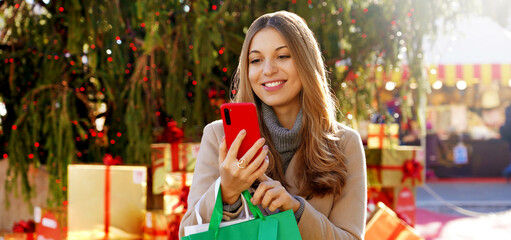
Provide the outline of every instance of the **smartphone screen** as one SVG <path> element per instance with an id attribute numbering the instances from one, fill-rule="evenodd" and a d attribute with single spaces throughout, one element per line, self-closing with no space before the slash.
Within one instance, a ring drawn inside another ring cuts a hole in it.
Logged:
<path id="1" fill-rule="evenodd" d="M 226 141 L 228 149 L 229 149 L 232 143 L 242 129 L 245 129 L 247 133 L 238 151 L 237 158 L 240 159 L 254 144 L 260 138 L 260 134 L 256 106 L 252 103 L 227 103 L 221 105 L 221 113 Z M 260 149 L 253 158 L 257 157 L 261 149 Z"/>

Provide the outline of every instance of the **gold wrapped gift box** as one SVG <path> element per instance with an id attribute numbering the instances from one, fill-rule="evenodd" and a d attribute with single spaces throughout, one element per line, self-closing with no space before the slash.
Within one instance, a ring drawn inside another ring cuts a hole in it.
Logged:
<path id="1" fill-rule="evenodd" d="M 146 207 L 147 167 L 143 166 L 116 166 L 94 165 L 75 165 L 73 164 L 68 166 L 68 239 L 105 239 L 106 234 L 109 239 L 141 239 L 142 236 L 144 216 Z"/>
<path id="2" fill-rule="evenodd" d="M 382 124 L 372 123 L 368 125 L 367 147 L 371 149 L 393 148 L 399 145 L 399 136 L 398 138 L 399 130 L 399 125 L 394 123 L 388 124 Z"/>
<path id="3" fill-rule="evenodd" d="M 405 146 L 398 146 L 391 149 L 365 149 L 367 166 L 368 187 L 391 187 L 414 186 L 421 186 L 424 182 L 425 176 L 425 172 L 424 168 L 425 164 L 425 153 L 423 147 Z"/>
<path id="4" fill-rule="evenodd" d="M 164 211 L 165 215 L 178 214 L 185 214 L 186 210 L 188 192 L 193 178 L 193 173 L 177 172 L 173 172 L 171 173 L 167 173 L 166 178 L 166 190 L 164 196 Z"/>
<path id="5" fill-rule="evenodd" d="M 152 188 L 153 194 L 160 194 L 164 192 L 165 188 L 166 174 L 169 173 L 179 171 L 193 172 L 200 144 L 201 143 L 176 143 L 172 144 L 168 143 L 157 143 L 151 145 L 152 171 L 153 189 Z"/>
<path id="6" fill-rule="evenodd" d="M 151 210 L 146 212 L 145 216 L 143 236 L 143 240 L 168 240 L 168 226 L 167 219 L 162 210 Z"/>
<path id="7" fill-rule="evenodd" d="M 0 233 L 0 240 L 33 240 L 34 238 L 34 233 L 3 233 L 5 234 Z"/>

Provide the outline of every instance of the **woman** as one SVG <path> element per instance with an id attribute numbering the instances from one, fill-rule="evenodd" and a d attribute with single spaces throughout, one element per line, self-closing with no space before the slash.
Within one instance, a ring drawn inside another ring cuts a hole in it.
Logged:
<path id="1" fill-rule="evenodd" d="M 243 204 L 239 197 L 241 192 L 252 187 L 253 193 L 252 203 L 262 206 L 266 214 L 293 209 L 303 239 L 363 239 L 366 208 L 366 180 L 365 157 L 360 136 L 353 130 L 335 121 L 336 106 L 330 90 L 318 44 L 312 32 L 301 17 L 289 12 L 280 11 L 260 16 L 250 27 L 245 38 L 233 87 L 236 92 L 233 102 L 252 102 L 257 105 L 262 138 L 242 157 L 249 165 L 239 166 L 236 154 L 244 135 L 242 130 L 227 151 L 221 120 L 205 126 L 188 202 L 189 207 L 181 223 L 181 235 L 185 226 L 197 224 L 195 207 L 206 223 L 210 219 L 214 204 L 215 194 L 214 183 L 220 176 L 224 208 L 224 219 L 228 220 L 239 217 Z M 263 147 L 259 156 L 254 154 Z"/>

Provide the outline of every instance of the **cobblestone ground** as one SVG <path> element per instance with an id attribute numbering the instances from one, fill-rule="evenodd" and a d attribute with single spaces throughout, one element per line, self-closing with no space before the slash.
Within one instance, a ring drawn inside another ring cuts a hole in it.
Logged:
<path id="1" fill-rule="evenodd" d="M 425 185 L 417 188 L 417 223 L 416 228 L 427 240 L 474 240 L 497 239 L 511 239 L 511 184 L 501 181 L 490 181 L 482 182 L 475 180 L 472 182 L 448 182 L 428 183 Z"/>

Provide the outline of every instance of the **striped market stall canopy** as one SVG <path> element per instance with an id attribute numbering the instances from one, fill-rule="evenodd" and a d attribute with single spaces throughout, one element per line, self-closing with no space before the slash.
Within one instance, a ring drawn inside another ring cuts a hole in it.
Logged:
<path id="1" fill-rule="evenodd" d="M 444 31 L 440 31 L 435 39 L 425 37 L 424 44 L 424 52 L 423 56 L 429 81 L 435 89 L 435 83 L 440 83 L 440 86 L 456 87 L 458 82 L 462 82 L 465 88 L 477 84 L 484 86 L 495 85 L 511 87 L 511 32 L 487 17 L 472 17 L 460 21 L 454 25 L 446 27 Z M 385 69 L 381 66 L 376 66 L 370 70 L 377 86 L 387 88 L 389 84 L 393 85 L 389 89 L 405 84 L 412 85 L 415 81 L 410 79 L 411 73 L 404 61 L 402 66 L 395 67 L 391 70 Z M 336 65 L 337 71 L 344 72 L 347 68 L 341 60 Z M 349 81 L 359 77 L 357 73 L 350 72 L 345 79 Z"/>
<path id="2" fill-rule="evenodd" d="M 430 65 L 428 69 L 428 78 L 431 84 L 438 80 L 442 82 L 446 86 L 455 86 L 457 81 L 461 81 L 462 80 L 466 82 L 467 86 L 471 86 L 478 83 L 485 85 L 490 85 L 493 83 L 499 83 L 503 86 L 509 86 L 511 79 L 511 63 L 509 64 L 461 64 L 453 65 L 455 64 L 441 65 Z"/>
<path id="3" fill-rule="evenodd" d="M 428 66 L 428 78 L 431 84 L 439 81 L 446 86 L 455 86 L 458 81 L 464 81 L 465 86 L 471 86 L 475 84 L 480 84 L 486 86 L 496 84 L 500 86 L 510 86 L 511 74 L 511 32 L 500 25 L 491 19 L 486 17 L 471 17 L 460 21 L 454 25 L 445 27 L 444 31 L 440 31 L 435 39 L 426 39 L 424 42 L 425 46 L 424 59 Z"/>

